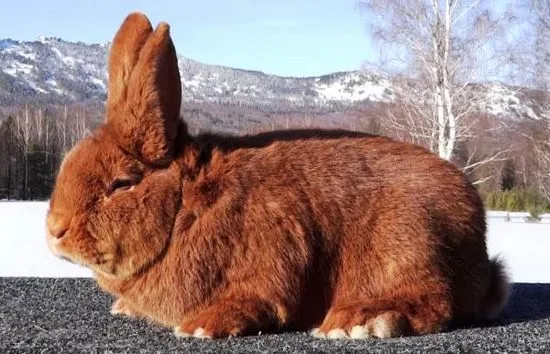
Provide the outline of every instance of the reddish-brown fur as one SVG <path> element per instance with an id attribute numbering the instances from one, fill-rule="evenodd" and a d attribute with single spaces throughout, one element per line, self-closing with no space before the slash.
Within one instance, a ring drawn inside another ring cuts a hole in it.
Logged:
<path id="1" fill-rule="evenodd" d="M 214 135 L 190 136 L 178 115 L 181 101 L 180 81 L 175 51 L 165 22 L 153 30 L 146 16 L 136 13 L 129 15 L 114 39 L 109 65 L 110 81 L 106 123 L 77 145 L 64 160 L 51 199 L 48 217 L 48 243 L 55 254 L 92 268 L 100 286 L 118 298 L 112 311 L 143 317 L 177 329 L 177 333 L 214 337 L 290 329 L 314 329 L 321 336 L 339 331 L 349 335 L 357 325 L 369 335 L 381 337 L 433 333 L 445 329 L 453 321 L 482 319 L 497 315 L 506 302 L 507 280 L 498 261 L 487 258 L 484 209 L 476 190 L 456 168 L 420 147 L 397 142 L 388 138 L 343 131 L 283 131 L 243 137 L 225 137 Z"/>

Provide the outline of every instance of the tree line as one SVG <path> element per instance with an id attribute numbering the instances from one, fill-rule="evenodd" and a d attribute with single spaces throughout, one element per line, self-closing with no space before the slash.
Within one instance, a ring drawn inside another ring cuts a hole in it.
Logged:
<path id="1" fill-rule="evenodd" d="M 84 105 L 42 106 L 37 107 L 26 105 L 25 107 L 13 112 L 1 119 L 0 130 L 0 199 L 33 200 L 42 200 L 48 198 L 60 163 L 64 155 L 73 145 L 87 134 L 97 114 L 93 114 L 89 107 Z"/>

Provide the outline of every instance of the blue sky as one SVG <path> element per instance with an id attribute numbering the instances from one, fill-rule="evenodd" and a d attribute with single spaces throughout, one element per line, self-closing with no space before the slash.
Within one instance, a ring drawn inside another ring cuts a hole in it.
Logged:
<path id="1" fill-rule="evenodd" d="M 145 12 L 154 24 L 163 21 L 170 23 L 172 35 L 178 52 L 183 55 L 202 62 L 263 71 L 268 73 L 291 76 L 303 76 L 318 75 L 336 71 L 359 69 L 367 60 L 373 60 L 374 50 L 369 43 L 361 17 L 355 6 L 357 0 L 192 0 L 131 1 L 125 0 L 51 0 L 47 1 L 16 0 L 3 2 L 0 14 L 0 38 L 10 38 L 22 40 L 35 40 L 41 35 L 60 37 L 67 40 L 89 42 L 103 42 L 110 41 L 124 17 L 131 11 L 138 10 Z"/>

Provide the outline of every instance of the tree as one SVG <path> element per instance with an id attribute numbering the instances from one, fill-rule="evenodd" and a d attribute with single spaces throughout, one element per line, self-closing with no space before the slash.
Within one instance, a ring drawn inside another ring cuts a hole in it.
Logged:
<path id="1" fill-rule="evenodd" d="M 8 118 L 1 123 L 0 130 L 0 161 L 2 161 L 0 168 L 0 199 L 14 199 L 17 188 L 17 177 L 16 172 L 18 165 L 17 160 L 19 155 L 18 152 L 17 134 L 16 133 L 17 129 L 15 120 L 12 116 L 8 116 Z"/>
<path id="2" fill-rule="evenodd" d="M 536 69 L 535 82 L 537 87 L 544 90 L 547 105 L 550 100 L 550 96 L 549 92 L 550 86 L 550 5 L 547 0 L 532 0 L 532 10 L 535 17 L 535 23 L 536 43 L 535 47 Z M 538 169 L 537 174 L 538 190 L 550 201 L 550 117 L 546 116 L 546 124 L 545 134 L 540 138 L 535 140 L 536 154 Z"/>
<path id="3" fill-rule="evenodd" d="M 23 182 L 21 199 L 27 200 L 29 193 L 29 159 L 28 159 L 30 150 L 33 131 L 34 126 L 32 121 L 30 117 L 29 109 L 26 104 L 23 112 L 15 116 L 16 121 L 17 133 L 17 141 L 19 142 L 20 146 L 23 156 L 23 173 L 22 184 Z"/>
<path id="4" fill-rule="evenodd" d="M 532 131 L 525 132 L 516 126 L 510 127 L 529 141 L 532 147 L 531 153 L 536 165 L 534 173 L 538 192 L 542 194 L 546 199 L 550 200 L 550 116 L 548 112 L 550 108 L 550 3 L 546 0 L 521 0 L 517 5 L 518 12 L 516 16 L 520 17 L 524 26 L 520 34 L 515 39 L 514 45 L 518 48 L 521 55 L 513 56 L 513 63 L 515 67 L 515 73 L 514 78 L 518 78 L 518 83 L 528 86 L 536 90 L 536 98 L 543 108 L 540 122 L 536 122 L 537 128 Z"/>
<path id="5" fill-rule="evenodd" d="M 408 136 L 408 140 L 425 145 L 445 160 L 452 160 L 458 143 L 471 137 L 476 121 L 472 119 L 475 108 L 479 81 L 489 76 L 484 67 L 488 56 L 494 52 L 492 44 L 508 17 L 503 10 L 497 11 L 493 9 L 490 1 L 478 0 L 365 0 L 358 3 L 366 17 L 372 38 L 381 46 L 379 61 L 397 75 L 407 89 L 406 95 L 400 95 L 398 113 L 390 112 L 389 121 L 392 129 Z M 485 157 L 486 162 L 499 160 L 503 157 Z M 470 161 L 478 165 L 482 161 Z"/>
<path id="6" fill-rule="evenodd" d="M 533 17 L 534 37 L 534 49 L 531 53 L 534 54 L 534 79 L 535 87 L 543 90 L 547 92 L 550 88 L 550 3 L 546 0 L 529 0 L 531 6 L 528 6 Z"/>
<path id="7" fill-rule="evenodd" d="M 516 184 L 515 168 L 513 162 L 510 160 L 506 160 L 504 167 L 501 174 L 501 186 L 502 190 L 510 190 L 514 188 Z"/>
<path id="8" fill-rule="evenodd" d="M 34 199 L 46 199 L 49 195 L 54 182 L 56 173 L 64 153 L 89 133 L 88 128 L 96 123 L 90 121 L 95 115 L 88 112 L 85 105 L 69 107 L 34 107 L 29 104 L 14 112 L 5 119 L 0 118 L 0 198 L 29 200 Z"/>

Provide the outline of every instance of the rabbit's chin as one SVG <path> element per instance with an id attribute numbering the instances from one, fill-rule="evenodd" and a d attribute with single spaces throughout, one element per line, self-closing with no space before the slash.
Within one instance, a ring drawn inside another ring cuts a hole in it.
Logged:
<path id="1" fill-rule="evenodd" d="M 137 258 L 124 260 L 114 263 L 84 264 L 82 264 L 94 273 L 96 279 L 100 277 L 108 281 L 123 282 L 130 281 L 133 279 L 137 279 L 146 273 L 159 262 L 162 262 L 164 251 L 161 254 L 153 255 L 146 261 Z"/>
<path id="2" fill-rule="evenodd" d="M 162 241 L 155 244 L 149 244 L 146 249 L 142 248 L 131 249 L 127 248 L 123 251 L 116 252 L 111 249 L 98 258 L 100 261 L 87 265 L 91 270 L 101 275 L 110 279 L 127 280 L 145 273 L 152 267 L 163 260 L 169 246 L 171 237 L 168 234 Z M 119 250 L 125 246 L 116 244 L 115 249 Z M 116 254 L 115 257 L 110 255 Z"/>
<path id="3" fill-rule="evenodd" d="M 89 264 L 76 255 L 73 255 L 63 250 L 60 240 L 49 235 L 47 237 L 47 244 L 48 248 L 53 255 L 62 260 L 73 264 L 88 268 L 90 268 Z"/>

